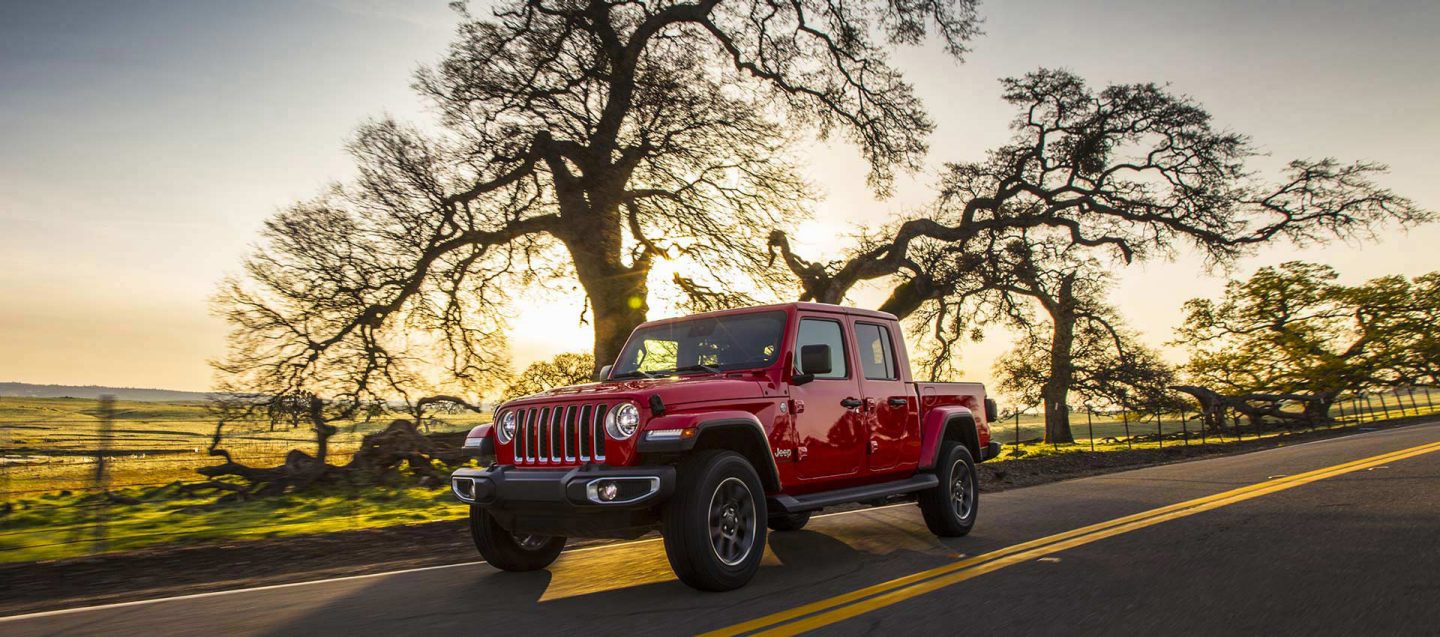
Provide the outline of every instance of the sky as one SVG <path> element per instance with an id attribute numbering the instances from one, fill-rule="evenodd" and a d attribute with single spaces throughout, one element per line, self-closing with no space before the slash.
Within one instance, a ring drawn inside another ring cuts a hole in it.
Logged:
<path id="1" fill-rule="evenodd" d="M 207 361 L 223 354 L 225 325 L 210 313 L 209 299 L 224 276 L 235 273 L 265 217 L 353 174 L 342 146 L 357 124 L 387 114 L 415 122 L 433 117 L 408 85 L 416 67 L 439 59 L 456 23 L 444 0 L 126 1 L 10 0 L 0 4 L 0 381 L 206 389 L 213 382 Z M 1011 110 L 1000 101 L 998 79 L 1046 66 L 1070 68 L 1094 84 L 1159 81 L 1204 103 L 1220 125 L 1249 135 L 1268 154 L 1255 165 L 1266 170 L 1301 157 L 1381 161 L 1393 167 L 1383 183 L 1429 209 L 1440 209 L 1440 78 L 1433 70 L 1440 57 L 1440 4 L 1432 0 L 1340 1 L 1009 0 L 982 4 L 985 32 L 962 65 L 932 44 L 898 51 L 895 58 L 939 124 L 931 140 L 930 169 L 899 179 L 894 197 L 879 201 L 864 186 L 865 165 L 852 147 L 813 145 L 800 153 L 807 175 L 825 196 L 799 234 L 806 253 L 818 257 L 859 224 L 878 222 L 928 201 L 941 162 L 974 159 L 1007 139 Z M 1346 282 L 1440 270 L 1440 225 L 1402 231 L 1387 228 L 1375 240 L 1304 249 L 1279 244 L 1237 264 L 1234 275 L 1295 258 L 1334 265 Z M 1194 254 L 1121 270 L 1113 301 L 1152 346 L 1170 341 L 1185 299 L 1219 294 L 1227 272 L 1205 272 Z M 517 366 L 561 351 L 589 350 L 590 328 L 579 324 L 580 296 L 558 292 L 524 308 L 511 336 Z M 970 379 L 989 381 L 991 361 L 1009 346 L 1005 333 L 993 329 L 984 342 L 966 347 L 960 364 Z M 876 291 L 860 291 L 852 300 L 861 306 L 877 304 Z"/>

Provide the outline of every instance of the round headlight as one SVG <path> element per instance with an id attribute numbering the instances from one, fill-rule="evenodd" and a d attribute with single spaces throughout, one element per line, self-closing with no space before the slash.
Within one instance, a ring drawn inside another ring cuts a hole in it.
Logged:
<path id="1" fill-rule="evenodd" d="M 611 437 L 618 440 L 627 439 L 634 435 L 638 428 L 640 421 L 639 411 L 636 406 L 630 403 L 623 403 L 607 413 L 605 417 L 606 430 Z"/>
<path id="2" fill-rule="evenodd" d="M 508 411 L 502 415 L 496 430 L 498 441 L 502 444 L 507 444 L 513 439 L 516 428 L 516 417 L 514 411 Z"/>

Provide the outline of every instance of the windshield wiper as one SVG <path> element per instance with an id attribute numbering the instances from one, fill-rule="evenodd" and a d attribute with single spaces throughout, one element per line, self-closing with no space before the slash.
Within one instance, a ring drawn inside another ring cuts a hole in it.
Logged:
<path id="1" fill-rule="evenodd" d="M 642 377 L 647 379 L 662 378 L 674 374 L 688 372 L 697 372 L 718 373 L 721 371 L 718 367 L 702 364 L 697 364 L 671 369 L 654 370 L 649 372 L 637 370 L 616 374 L 610 377 L 611 380 L 617 380 L 629 378 L 638 378 Z"/>
<path id="2" fill-rule="evenodd" d="M 669 373 L 694 372 L 700 372 L 717 373 L 721 371 L 718 367 L 702 364 L 696 364 L 687 366 L 681 367 L 669 371 Z"/>

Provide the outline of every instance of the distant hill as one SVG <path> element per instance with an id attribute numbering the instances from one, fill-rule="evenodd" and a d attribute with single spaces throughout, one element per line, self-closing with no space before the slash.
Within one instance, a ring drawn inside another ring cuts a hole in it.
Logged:
<path id="1" fill-rule="evenodd" d="M 120 400 L 153 402 L 192 401 L 206 400 L 211 394 L 201 392 L 140 388 L 131 388 L 96 386 L 45 385 L 14 382 L 0 382 L 0 397 L 61 398 L 65 397 L 94 399 L 104 395 L 111 395 Z"/>

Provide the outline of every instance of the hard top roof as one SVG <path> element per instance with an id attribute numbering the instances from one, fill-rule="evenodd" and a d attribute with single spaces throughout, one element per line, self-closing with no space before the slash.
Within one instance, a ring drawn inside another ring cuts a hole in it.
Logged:
<path id="1" fill-rule="evenodd" d="M 786 303 L 728 309 L 648 321 L 641 326 L 665 323 L 701 317 L 715 317 L 748 313 L 779 310 L 788 312 L 801 311 L 840 314 L 886 320 L 897 320 L 896 316 L 891 313 L 825 303 L 807 302 L 790 302 Z"/>

